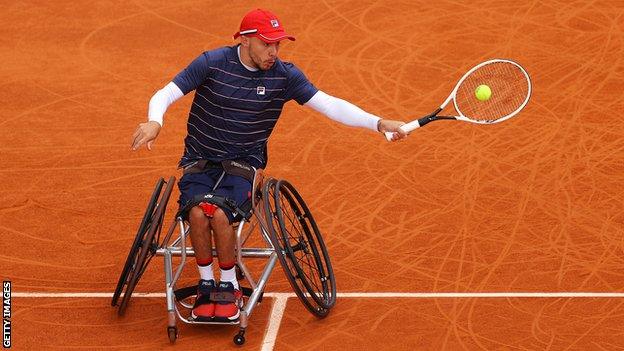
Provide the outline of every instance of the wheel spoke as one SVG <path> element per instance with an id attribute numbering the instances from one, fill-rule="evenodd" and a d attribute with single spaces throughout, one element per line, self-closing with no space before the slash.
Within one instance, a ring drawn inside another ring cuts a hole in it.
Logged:
<path id="1" fill-rule="evenodd" d="M 278 252 L 278 258 L 293 289 L 306 308 L 313 314 L 320 318 L 325 317 L 335 302 L 335 282 L 324 244 L 317 227 L 307 207 L 296 190 L 287 181 L 270 179 L 263 188 L 264 204 L 265 212 L 271 221 L 269 230 L 273 244 Z"/>
<path id="2" fill-rule="evenodd" d="M 307 280 L 317 288 L 317 291 L 321 291 L 323 289 L 321 289 L 314 283 L 318 280 L 313 278 L 315 278 L 314 273 L 315 269 L 306 262 L 298 258 L 297 257 L 297 261 L 301 262 L 306 265 L 310 266 L 310 268 L 313 268 L 309 271 L 311 272 L 313 277 L 311 277 L 302 269 L 303 274 L 308 278 L 310 278 Z M 319 282 L 322 282 L 320 281 L 322 280 L 318 279 Z"/>

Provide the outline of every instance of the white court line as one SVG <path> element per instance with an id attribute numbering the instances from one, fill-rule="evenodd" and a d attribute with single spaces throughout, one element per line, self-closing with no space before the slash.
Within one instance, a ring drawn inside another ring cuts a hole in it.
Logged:
<path id="1" fill-rule="evenodd" d="M 269 319 L 269 324 L 265 334 L 263 340 L 261 351 L 269 351 L 273 350 L 276 340 L 278 332 L 281 322 L 286 306 L 290 294 L 286 293 L 282 293 L 276 297 L 272 308 L 271 315 Z"/>
<path id="2" fill-rule="evenodd" d="M 421 298 L 425 299 L 444 298 L 624 298 L 624 292 L 520 292 L 477 292 L 473 293 L 441 292 L 408 293 L 394 292 L 381 292 L 361 293 L 354 292 L 350 293 L 337 293 L 337 298 Z M 12 297 L 27 298 L 108 298 L 112 297 L 112 293 L 97 292 L 91 293 L 42 292 L 12 292 Z M 274 293 L 270 292 L 264 294 L 264 297 L 283 299 L 296 297 L 295 293 Z M 156 298 L 164 298 L 166 293 L 138 293 L 134 292 L 131 297 Z"/>
<path id="3" fill-rule="evenodd" d="M 450 298 L 624 298 L 624 293 L 586 292 L 494 292 L 472 293 L 455 293 L 451 292 L 445 293 L 408 293 L 392 292 L 358 293 L 337 293 L 337 298 L 416 298 L 427 299 Z M 265 293 L 264 297 L 274 298 L 275 300 L 272 308 L 268 326 L 263 339 L 261 351 L 272 351 L 274 347 L 283 315 L 289 298 L 296 297 L 295 293 Z M 93 293 L 33 292 L 14 292 L 11 297 L 26 298 L 112 298 L 112 293 L 97 292 Z M 164 298 L 166 293 L 133 293 L 133 297 L 154 298 Z"/>
<path id="4" fill-rule="evenodd" d="M 465 293 L 447 292 L 409 293 L 377 292 L 379 293 L 338 293 L 336 297 L 343 298 L 423 298 L 427 299 L 436 298 L 624 298 L 624 293 L 596 292 L 487 292 Z"/>

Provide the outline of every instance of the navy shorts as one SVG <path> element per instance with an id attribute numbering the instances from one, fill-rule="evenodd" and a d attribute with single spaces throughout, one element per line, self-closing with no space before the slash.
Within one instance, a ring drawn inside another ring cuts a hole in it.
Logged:
<path id="1" fill-rule="evenodd" d="M 222 173 L 222 169 L 210 169 L 203 173 L 191 173 L 183 175 L 178 184 L 180 194 L 179 205 L 183 206 L 193 199 L 195 195 L 210 193 L 226 197 L 234 201 L 239 207 L 250 198 L 252 187 L 251 182 L 243 177 L 227 174 L 225 174 L 218 187 L 212 192 L 214 185 Z M 234 221 L 235 215 L 231 210 L 225 208 L 221 208 L 227 216 L 231 224 Z"/>

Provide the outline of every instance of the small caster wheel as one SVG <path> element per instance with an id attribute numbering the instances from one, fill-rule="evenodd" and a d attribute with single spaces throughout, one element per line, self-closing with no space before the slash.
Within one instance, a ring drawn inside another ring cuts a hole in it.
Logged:
<path id="1" fill-rule="evenodd" d="M 167 329 L 167 331 L 170 343 L 174 344 L 178 336 L 178 331 L 177 327 L 173 327 L 169 326 Z"/>
<path id="2" fill-rule="evenodd" d="M 235 335 L 233 339 L 233 341 L 236 345 L 240 346 L 244 344 L 245 342 L 245 338 L 243 334 L 242 333 L 238 333 L 240 334 Z"/>

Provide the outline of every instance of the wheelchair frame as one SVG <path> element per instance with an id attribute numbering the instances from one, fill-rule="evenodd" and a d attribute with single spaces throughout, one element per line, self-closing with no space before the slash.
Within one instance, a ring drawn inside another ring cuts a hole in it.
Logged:
<path id="1" fill-rule="evenodd" d="M 161 242 L 160 238 L 165 210 L 175 181 L 173 176 L 166 182 L 161 178 L 157 183 L 119 279 L 111 304 L 116 307 L 122 297 L 117 314 L 123 315 L 134 289 L 152 257 L 161 255 L 164 259 L 165 289 L 168 319 L 167 332 L 171 344 L 179 337 L 177 319 L 189 324 L 239 325 L 239 330 L 232 340 L 238 345 L 244 344 L 248 320 L 257 304 L 261 302 L 265 286 L 278 260 L 290 284 L 305 307 L 318 318 L 324 318 L 336 302 L 335 278 L 327 250 L 319 230 L 307 206 L 295 188 L 288 181 L 269 178 L 265 182 L 263 170 L 256 170 L 252 190 L 252 214 L 249 219 L 243 219 L 235 225 L 237 268 L 237 275 L 245 280 L 251 287 L 241 287 L 245 299 L 238 320 L 229 322 L 213 321 L 195 321 L 190 314 L 193 304 L 191 298 L 196 295 L 197 285 L 176 289 L 176 285 L 187 262 L 187 257 L 195 257 L 194 249 L 186 245 L 190 227 L 179 212 Z M 256 281 L 243 258 L 267 258 L 268 262 Z M 246 248 L 245 244 L 256 228 L 260 231 L 266 247 Z M 180 235 L 169 245 L 170 240 L 177 227 Z M 180 263 L 174 268 L 173 257 L 180 257 Z M 304 265 L 312 268 L 311 274 L 306 274 Z M 213 247 L 213 256 L 218 256 Z M 160 194 L 165 183 L 165 191 Z"/>

